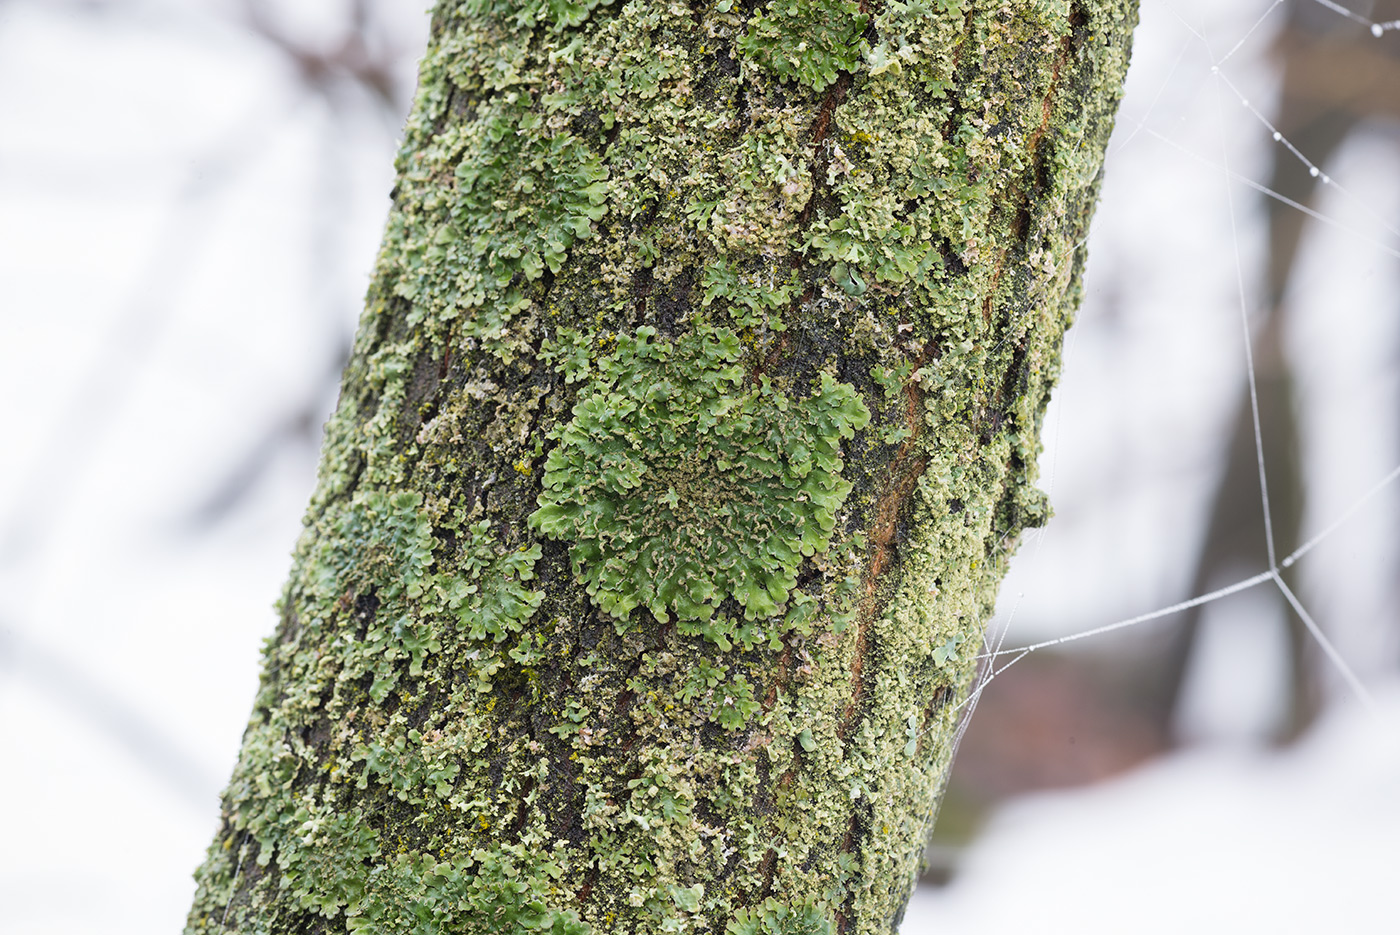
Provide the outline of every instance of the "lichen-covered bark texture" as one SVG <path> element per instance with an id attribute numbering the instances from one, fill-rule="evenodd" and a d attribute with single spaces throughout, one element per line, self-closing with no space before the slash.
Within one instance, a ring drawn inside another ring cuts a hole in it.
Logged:
<path id="1" fill-rule="evenodd" d="M 275 635 L 216 839 L 201 870 L 187 932 L 887 933 L 897 926 L 917 872 L 998 582 L 1021 528 L 1043 522 L 1048 508 L 1033 485 L 1040 422 L 1077 295 L 1084 239 L 1136 17 L 1133 0 L 697 0 L 442 0 L 399 160 L 394 206 Z"/>

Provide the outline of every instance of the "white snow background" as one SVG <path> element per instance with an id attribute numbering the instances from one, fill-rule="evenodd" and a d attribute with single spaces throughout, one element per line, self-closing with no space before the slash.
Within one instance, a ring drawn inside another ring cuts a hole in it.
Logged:
<path id="1" fill-rule="evenodd" d="M 281 51 L 240 24 L 237 2 L 0 0 L 0 933 L 167 933 L 180 929 L 256 685 L 258 658 L 313 477 L 317 433 L 277 432 L 307 409 L 318 426 L 334 399 L 327 372 L 354 323 L 387 208 L 398 118 L 347 82 L 311 91 Z M 1330 713 L 1305 741 L 1280 753 L 1260 744 L 1280 694 L 1268 603 L 1239 599 L 1212 608 L 1183 718 L 1198 744 L 1104 784 L 1010 803 L 966 853 L 949 887 L 915 893 L 902 932 L 1394 932 L 1396 879 L 1400 877 L 1400 735 L 1397 491 L 1390 487 L 1300 564 L 1311 610 L 1378 698 L 1374 715 L 1332 682 Z M 1046 420 L 1042 473 L 1058 512 L 1044 533 L 1028 536 L 1002 594 L 1001 619 L 1016 609 L 1008 645 L 1076 632 L 1184 598 L 1244 365 L 1221 126 L 1234 170 L 1259 181 L 1267 177 L 1270 137 L 1210 73 L 1210 63 L 1248 34 L 1225 71 L 1266 114 L 1275 90 L 1268 49 L 1278 15 L 1249 32 L 1273 0 L 1147 0 L 1093 236 L 1083 312 L 1067 343 L 1064 377 Z M 1303 534 L 1323 528 L 1400 461 L 1400 287 L 1392 228 L 1400 223 L 1400 133 L 1378 125 L 1350 143 L 1327 170 L 1358 198 L 1326 192 L 1318 209 L 1351 231 L 1312 225 L 1294 278 L 1291 348 L 1297 355 L 1310 496 Z M 349 4 L 307 0 L 276 7 L 286 30 L 311 46 L 337 42 Z M 1239 183 L 1233 189 L 1247 293 L 1256 300 L 1262 262 L 1261 198 Z M 411 4 L 380 4 L 410 77 L 427 21 Z M 209 522 L 207 507 L 267 438 L 280 439 L 232 510 Z"/>

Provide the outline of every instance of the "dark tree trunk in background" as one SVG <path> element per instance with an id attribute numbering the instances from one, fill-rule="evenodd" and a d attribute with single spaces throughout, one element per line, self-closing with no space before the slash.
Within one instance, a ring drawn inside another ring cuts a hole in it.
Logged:
<path id="1" fill-rule="evenodd" d="M 1020 530 L 1048 514 L 1033 484 L 1040 421 L 1078 294 L 1084 240 L 1137 13 L 1131 0 L 943 0 L 863 6 L 839 0 L 664 4 L 477 1 L 439 4 L 402 153 L 391 219 L 341 396 L 250 724 L 189 920 L 189 932 L 888 932 L 902 915 L 950 761 L 952 741 L 1000 576 Z"/>

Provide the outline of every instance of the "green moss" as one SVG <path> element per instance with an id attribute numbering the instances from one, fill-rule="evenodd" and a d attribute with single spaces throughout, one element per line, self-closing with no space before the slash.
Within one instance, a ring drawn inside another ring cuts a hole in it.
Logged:
<path id="1" fill-rule="evenodd" d="M 793 588 L 802 558 L 827 550 L 840 506 L 852 488 L 841 476 L 840 442 L 868 423 L 870 415 L 852 389 L 823 372 L 811 393 L 798 401 L 778 389 L 768 377 L 747 371 L 740 339 L 728 329 L 703 328 L 672 341 L 656 339 L 656 329 L 647 326 L 617 338 L 615 350 L 601 359 L 569 422 L 554 433 L 559 443 L 548 456 L 539 509 L 529 517 L 532 528 L 569 543 L 574 568 L 601 609 L 623 621 L 639 605 L 660 619 L 708 620 L 724 599 L 735 598 L 749 620 L 780 614 Z"/>

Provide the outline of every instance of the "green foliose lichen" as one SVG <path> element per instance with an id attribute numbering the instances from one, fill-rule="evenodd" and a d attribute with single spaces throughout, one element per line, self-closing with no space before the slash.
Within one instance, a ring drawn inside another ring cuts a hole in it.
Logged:
<path id="1" fill-rule="evenodd" d="M 539 23 L 546 23 L 556 31 L 580 25 L 594 9 L 601 5 L 606 6 L 614 0 L 518 0 L 468 0 L 460 5 L 463 10 L 473 15 L 512 23 L 521 27 L 529 27 Z"/>
<path id="2" fill-rule="evenodd" d="M 1078 292 L 1084 241 L 1135 15 L 1131 0 L 784 0 L 666 5 L 637 0 L 439 0 L 401 153 L 392 212 L 274 638 L 215 841 L 200 872 L 188 933 L 690 932 L 732 935 L 888 935 L 915 881 L 1001 575 L 1021 529 L 1048 511 L 1034 487 L 1039 425 Z"/>
<path id="3" fill-rule="evenodd" d="M 725 935 L 833 935 L 834 930 L 828 909 L 818 904 L 785 905 L 769 897 L 763 904 L 752 909 L 742 909 L 737 912 L 735 919 L 726 926 Z"/>
<path id="4" fill-rule="evenodd" d="M 841 73 L 853 71 L 860 62 L 864 47 L 862 36 L 869 18 L 855 0 L 770 0 L 759 16 L 752 18 L 737 47 L 748 57 L 780 78 L 795 81 L 819 91 L 834 83 Z"/>
<path id="5" fill-rule="evenodd" d="M 618 335 L 615 350 L 601 359 L 570 420 L 553 434 L 559 440 L 547 458 L 539 509 L 530 516 L 531 527 L 568 542 L 575 569 L 602 610 L 623 621 L 639 605 L 659 619 L 707 620 L 724 599 L 735 599 L 749 620 L 779 614 L 796 583 L 796 571 L 803 558 L 827 550 L 837 514 L 852 485 L 841 478 L 840 444 L 869 422 L 869 413 L 853 390 L 823 371 L 809 394 L 795 400 L 768 377 L 745 369 L 741 340 L 728 329 L 705 327 L 671 341 L 656 338 L 656 329 L 645 325 L 631 335 Z"/>
<path id="6" fill-rule="evenodd" d="M 319 538 L 302 567 L 301 583 L 309 611 L 327 612 L 343 593 L 372 593 L 380 609 L 377 623 L 366 631 L 360 651 L 376 678 L 369 688 L 370 696 L 381 701 L 398 680 L 397 659 L 409 659 L 408 675 L 419 676 L 427 655 L 440 651 L 444 625 L 454 625 L 472 640 L 500 644 L 519 631 L 541 602 L 544 592 L 528 588 L 540 550 L 537 544 L 506 552 L 497 545 L 488 520 L 479 521 L 466 529 L 450 571 L 432 572 L 440 544 L 420 493 L 406 490 L 391 495 L 375 491 L 357 494 L 329 523 L 335 534 Z"/>
<path id="7" fill-rule="evenodd" d="M 451 318 L 467 307 L 483 309 L 470 319 L 469 333 L 496 337 L 526 302 L 524 291 L 511 283 L 517 275 L 528 281 L 539 279 L 546 269 L 557 273 L 570 247 L 580 238 L 588 238 L 606 209 L 608 170 L 587 143 L 566 132 L 552 133 L 541 116 L 531 110 L 529 97 L 518 97 L 452 138 L 438 141 L 449 153 L 460 152 L 453 178 L 454 196 L 445 219 L 432 234 L 404 253 L 396 294 L 411 301 L 425 299 L 430 310 Z"/>
<path id="8" fill-rule="evenodd" d="M 376 888 L 375 896 L 356 907 L 357 911 L 347 918 L 346 930 L 354 935 L 418 935 L 422 933 L 466 932 L 471 933 L 517 932 L 544 935 L 589 935 L 591 928 L 581 922 L 576 911 L 550 904 L 559 898 L 554 879 L 560 874 L 557 865 L 518 846 L 479 850 L 451 860 L 436 859 L 431 855 L 398 855 L 389 861 L 389 879 Z M 383 893 L 392 893 L 394 898 L 383 898 Z"/>

